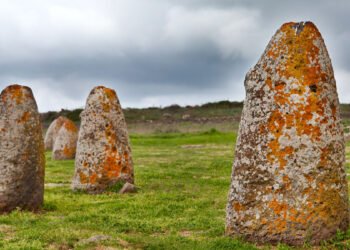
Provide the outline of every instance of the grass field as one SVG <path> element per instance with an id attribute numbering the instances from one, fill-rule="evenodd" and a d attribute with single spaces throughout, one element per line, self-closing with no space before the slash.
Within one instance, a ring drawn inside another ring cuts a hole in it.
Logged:
<path id="1" fill-rule="evenodd" d="M 214 130 L 205 133 L 185 134 L 167 134 L 143 136 L 131 136 L 135 169 L 136 184 L 139 188 L 138 193 L 121 195 L 113 192 L 100 195 L 90 195 L 72 192 L 69 185 L 74 171 L 74 161 L 52 161 L 49 153 L 47 152 L 45 202 L 43 211 L 38 214 L 17 211 L 0 217 L 0 249 L 157 249 L 292 249 L 282 245 L 276 247 L 266 246 L 255 247 L 238 239 L 231 239 L 224 236 L 225 212 L 226 201 L 230 180 L 235 138 L 234 133 L 221 133 Z M 339 234 L 334 242 L 327 243 L 320 249 L 350 249 L 350 233 L 344 235 Z M 347 156 L 350 161 L 350 150 L 347 150 Z M 303 249 L 310 249 L 306 245 Z"/>

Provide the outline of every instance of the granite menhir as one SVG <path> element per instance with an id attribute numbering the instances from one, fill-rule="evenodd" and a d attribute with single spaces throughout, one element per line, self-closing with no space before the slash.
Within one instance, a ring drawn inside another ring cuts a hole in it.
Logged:
<path id="1" fill-rule="evenodd" d="M 17 208 L 25 210 L 36 211 L 40 209 L 43 203 L 45 158 L 44 155 L 44 143 L 42 135 L 42 128 L 36 102 L 30 88 L 18 85 L 11 85 L 4 89 L 0 95 L 0 187 L 0 213 L 9 212 Z"/>
<path id="2" fill-rule="evenodd" d="M 349 219 L 348 192 L 345 168 L 344 138 L 339 113 L 339 104 L 332 66 L 326 47 L 320 33 L 312 22 L 285 23 L 272 38 L 265 51 L 255 67 L 247 73 L 245 81 L 246 97 L 240 124 L 237 142 L 227 209 L 226 233 L 231 236 L 239 236 L 251 241 L 261 243 L 273 243 L 282 242 L 292 245 L 300 245 L 304 243 L 318 244 L 335 236 L 337 230 L 344 231 L 348 228 Z"/>
<path id="3" fill-rule="evenodd" d="M 52 154 L 52 158 L 55 160 L 62 160 L 73 159 L 75 158 L 77 142 L 78 134 L 78 129 L 74 123 L 70 120 L 69 119 L 64 117 L 63 120 L 62 125 L 58 131 L 57 135 L 54 141 L 53 149 Z"/>
<path id="4" fill-rule="evenodd" d="M 111 89 L 101 86 L 93 88 L 88 98 L 85 109 L 81 114 L 81 124 L 79 132 L 75 164 L 75 173 L 72 185 L 73 190 L 83 190 L 89 193 L 100 193 L 120 181 L 134 183 L 133 165 L 127 129 L 125 119 L 117 96 L 115 91 Z"/>
<path id="5" fill-rule="evenodd" d="M 59 131 L 63 124 L 67 119 L 67 118 L 63 116 L 59 116 L 61 117 L 56 118 L 50 125 L 46 133 L 44 143 L 45 141 L 45 149 L 48 150 L 52 150 L 56 139 Z"/>

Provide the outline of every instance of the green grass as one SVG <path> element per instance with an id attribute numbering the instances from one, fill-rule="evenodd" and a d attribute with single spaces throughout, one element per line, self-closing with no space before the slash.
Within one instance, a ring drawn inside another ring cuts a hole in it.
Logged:
<path id="1" fill-rule="evenodd" d="M 232 239 L 224 236 L 225 210 L 233 157 L 235 133 L 222 133 L 212 130 L 206 133 L 188 134 L 168 134 L 147 136 L 131 135 L 135 168 L 135 180 L 140 192 L 133 194 L 122 195 L 112 192 L 99 195 L 92 195 L 72 192 L 69 187 L 74 170 L 74 161 L 53 161 L 48 151 L 46 170 L 46 184 L 59 183 L 64 186 L 47 187 L 45 191 L 45 204 L 42 212 L 38 214 L 16 211 L 0 217 L 0 249 L 104 249 L 103 247 L 114 249 L 258 249 L 254 246 L 237 239 Z M 339 234 L 335 242 L 326 244 L 325 249 L 331 248 L 346 249 L 345 245 L 349 238 L 349 234 Z M 106 240 L 93 243 L 86 242 L 85 240 L 98 235 L 109 236 Z M 291 249 L 282 245 L 276 249 Z M 263 249 L 275 249 L 266 245 Z"/>

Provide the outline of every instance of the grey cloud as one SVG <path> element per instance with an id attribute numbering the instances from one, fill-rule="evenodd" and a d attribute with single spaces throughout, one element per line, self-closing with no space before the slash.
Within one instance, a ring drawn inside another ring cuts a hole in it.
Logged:
<path id="1" fill-rule="evenodd" d="M 104 84 L 116 88 L 123 103 L 129 106 L 164 105 L 171 103 L 186 104 L 224 99 L 241 100 L 244 96 L 243 80 L 246 73 L 257 61 L 271 37 L 281 24 L 287 21 L 311 20 L 316 23 L 324 37 L 334 64 L 338 86 L 342 90 L 347 89 L 350 72 L 350 53 L 348 47 L 350 40 L 349 16 L 350 2 L 346 0 L 330 1 L 300 1 L 208 0 L 151 0 L 143 2 L 133 0 L 103 1 L 91 0 L 50 2 L 42 0 L 32 0 L 22 6 L 23 2 L 14 0 L 2 4 L 0 12 L 1 37 L 0 44 L 0 89 L 12 82 L 26 83 L 34 89 L 41 110 L 81 107 L 91 87 L 98 84 Z M 350 102 L 348 95 L 341 90 L 340 95 L 340 100 Z"/>

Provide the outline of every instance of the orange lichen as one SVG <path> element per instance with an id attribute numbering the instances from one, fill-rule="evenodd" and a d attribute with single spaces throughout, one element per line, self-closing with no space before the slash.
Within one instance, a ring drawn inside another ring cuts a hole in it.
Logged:
<path id="1" fill-rule="evenodd" d="M 79 173 L 80 181 L 83 185 L 84 184 L 88 183 L 88 179 L 86 175 L 81 171 Z"/>
<path id="2" fill-rule="evenodd" d="M 104 88 L 104 91 L 106 95 L 108 98 L 108 99 L 112 100 L 116 100 L 117 97 L 115 91 L 112 89 L 108 88 Z"/>
<path id="3" fill-rule="evenodd" d="M 107 154 L 104 161 L 103 168 L 105 174 L 109 179 L 114 177 L 118 177 L 120 175 L 120 171 L 121 167 L 119 163 L 118 165 L 118 159 L 117 159 L 115 154 Z"/>
<path id="4" fill-rule="evenodd" d="M 22 116 L 18 121 L 18 123 L 24 123 L 28 121 L 29 119 L 31 114 L 29 114 L 31 113 L 27 111 L 25 112 L 24 112 Z"/>
<path id="5" fill-rule="evenodd" d="M 100 96 L 98 98 L 102 106 L 103 111 L 107 113 L 111 111 L 112 107 L 114 106 L 114 102 L 117 100 L 117 96 L 115 91 L 113 89 L 107 88 L 103 86 L 99 86 L 94 89 L 96 90 L 102 90 L 104 95 Z"/>
<path id="6" fill-rule="evenodd" d="M 131 172 L 131 168 L 129 160 L 129 156 L 128 151 L 125 150 L 124 153 L 124 165 L 121 172 L 125 174 L 130 174 Z"/>
<path id="7" fill-rule="evenodd" d="M 104 102 L 100 103 L 102 104 L 103 111 L 107 113 L 110 112 L 111 108 L 111 104 L 108 102 Z"/>
<path id="8" fill-rule="evenodd" d="M 234 202 L 233 205 L 233 207 L 236 212 L 241 212 L 239 211 L 243 210 L 243 208 L 244 208 L 242 204 L 238 202 Z"/>
<path id="9" fill-rule="evenodd" d="M 290 189 L 291 185 L 291 181 L 289 177 L 287 176 L 283 176 L 283 182 L 285 186 L 285 189 L 288 190 Z"/>
<path id="10" fill-rule="evenodd" d="M 93 184 L 106 181 L 106 180 L 117 179 L 119 178 L 121 173 L 130 173 L 131 166 L 129 164 L 129 156 L 128 152 L 124 151 L 123 154 L 120 154 L 116 146 L 118 143 L 118 139 L 116 133 L 111 126 L 106 126 L 105 133 L 106 138 L 108 143 L 105 147 L 105 157 L 103 161 L 100 166 L 101 176 L 102 177 L 98 177 L 95 172 L 90 175 L 90 183 Z M 93 179 L 93 183 L 91 182 Z"/>
<path id="11" fill-rule="evenodd" d="M 277 215 L 279 215 L 283 213 L 283 215 L 284 217 L 288 209 L 288 205 L 284 203 L 280 203 L 276 200 L 275 199 L 273 200 L 269 203 L 269 207 L 275 211 L 273 212 Z"/>
<path id="12" fill-rule="evenodd" d="M 71 147 L 67 145 L 65 145 L 63 149 L 63 153 L 65 157 L 69 158 L 73 158 L 76 152 L 76 148 L 74 144 L 72 147 Z"/>
<path id="13" fill-rule="evenodd" d="M 67 119 L 65 119 L 63 125 L 67 131 L 73 132 L 77 132 L 78 130 L 75 124 L 71 121 Z"/>
<path id="14" fill-rule="evenodd" d="M 319 215 L 313 220 L 319 219 L 323 220 L 327 223 L 329 223 L 329 218 L 336 218 L 338 212 L 338 208 L 344 206 L 345 204 L 338 191 L 334 189 L 326 189 L 324 183 L 319 183 L 317 190 L 313 190 L 309 194 L 309 199 L 308 197 L 309 202 L 305 205 L 305 209 L 306 213 L 310 215 L 315 214 Z M 325 177 L 329 183 L 341 183 L 340 177 L 335 173 L 333 173 Z M 318 204 L 315 207 L 314 204 Z"/>
<path id="15" fill-rule="evenodd" d="M 2 94 L 2 98 L 3 102 L 6 102 L 7 97 L 8 98 L 16 101 L 16 104 L 21 104 L 23 100 L 24 95 L 23 90 L 25 87 L 18 85 L 15 84 L 8 87 L 4 90 Z"/>
<path id="16" fill-rule="evenodd" d="M 288 210 L 288 205 L 285 203 L 280 203 L 275 199 L 271 201 L 270 202 L 268 205 L 274 212 L 276 216 L 276 219 L 273 220 L 269 226 L 269 231 L 274 232 L 281 232 L 285 230 L 286 230 L 287 221 L 286 221 Z"/>
<path id="17" fill-rule="evenodd" d="M 288 51 L 284 61 L 276 66 L 276 73 L 281 77 L 288 79 L 294 79 L 293 81 L 298 87 L 291 90 L 285 88 L 286 84 L 281 81 L 272 82 L 271 77 L 267 77 L 265 82 L 275 93 L 274 100 L 277 105 L 282 107 L 293 105 L 297 107 L 297 110 L 287 113 L 282 113 L 278 109 L 272 112 L 268 121 L 268 127 L 275 139 L 268 144 L 270 151 L 268 158 L 271 162 L 276 160 L 280 163 L 280 168 L 284 168 L 286 162 L 284 158 L 295 151 L 288 148 L 288 151 L 283 151 L 278 142 L 283 133 L 282 131 L 286 128 L 296 127 L 298 136 L 307 135 L 313 140 L 319 140 L 321 134 L 319 126 L 311 125 L 310 121 L 313 119 L 315 113 L 323 116 L 326 103 L 325 100 L 319 100 L 319 95 L 314 92 L 322 91 L 317 88 L 316 84 L 326 79 L 326 74 L 322 72 L 318 57 L 319 49 L 314 43 L 314 39 L 321 39 L 321 36 L 316 27 L 311 23 L 305 23 L 302 32 L 296 34 L 295 23 L 287 23 L 280 28 L 280 32 L 284 34 L 277 43 L 282 44 L 286 47 L 282 47 L 275 43 L 271 45 L 266 55 L 276 61 L 281 52 Z M 307 96 L 305 103 L 291 103 L 291 95 Z"/>
<path id="18" fill-rule="evenodd" d="M 95 184 L 96 183 L 97 175 L 98 174 L 94 173 L 90 176 L 90 182 L 91 184 Z"/>

